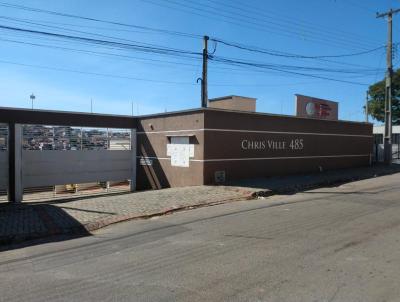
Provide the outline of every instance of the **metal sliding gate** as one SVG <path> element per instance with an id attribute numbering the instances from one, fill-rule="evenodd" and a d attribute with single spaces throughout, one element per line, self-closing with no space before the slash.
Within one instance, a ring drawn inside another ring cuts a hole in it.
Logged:
<path id="1" fill-rule="evenodd" d="M 17 125 L 16 127 L 21 135 L 21 183 L 23 198 L 25 200 L 60 198 L 85 194 L 101 194 L 112 192 L 131 191 L 135 190 L 136 176 L 136 131 L 132 129 L 121 129 L 40 125 Z"/>
<path id="2" fill-rule="evenodd" d="M 3 201 L 7 200 L 8 178 L 9 169 L 9 165 L 8 162 L 9 158 L 8 143 L 9 137 L 8 132 L 9 134 L 8 125 L 6 124 L 0 124 L 0 200 Z"/>

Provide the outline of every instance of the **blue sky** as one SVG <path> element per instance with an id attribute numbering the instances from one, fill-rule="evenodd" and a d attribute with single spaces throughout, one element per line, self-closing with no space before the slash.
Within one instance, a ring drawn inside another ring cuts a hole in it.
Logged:
<path id="1" fill-rule="evenodd" d="M 92 98 L 94 113 L 131 114 L 133 101 L 135 115 L 200 107 L 200 87 L 195 80 L 201 76 L 201 60 L 166 56 L 85 44 L 47 37 L 0 29 L 0 106 L 30 108 L 30 93 L 36 94 L 34 108 L 90 112 Z M 113 0 L 23 1 L 5 0 L 8 3 L 117 22 L 213 37 L 222 40 L 278 51 L 310 56 L 351 54 L 377 48 L 386 44 L 387 26 L 386 20 L 375 18 L 375 12 L 400 7 L 400 0 L 309 0 L 305 1 L 285 0 L 278 1 L 202 0 Z M 258 98 L 257 110 L 262 112 L 294 114 L 294 93 L 340 101 L 339 110 L 340 118 L 348 120 L 364 120 L 362 107 L 365 101 L 366 85 L 343 83 L 268 70 L 256 71 L 252 69 L 209 62 L 209 98 L 233 94 Z M 201 53 L 203 40 L 107 24 L 5 7 L 1 7 L 0 24 L 6 26 L 117 41 L 143 43 Z M 343 73 L 327 74 L 322 76 L 365 84 L 370 84 L 384 77 L 385 59 L 385 48 L 364 55 L 328 59 L 333 62 L 309 59 L 291 59 L 240 50 L 217 43 L 215 56 L 273 64 L 279 64 L 357 71 L 357 73 Z M 400 15 L 394 17 L 394 42 L 399 42 L 400 19 Z M 400 57 L 399 52 L 393 61 L 396 68 Z M 210 50 L 215 49 L 215 43 L 210 43 Z"/>

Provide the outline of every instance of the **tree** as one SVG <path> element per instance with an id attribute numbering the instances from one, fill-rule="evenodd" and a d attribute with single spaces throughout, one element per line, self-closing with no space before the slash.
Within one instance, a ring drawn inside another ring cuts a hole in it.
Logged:
<path id="1" fill-rule="evenodd" d="M 384 122 L 385 94 L 385 80 L 382 80 L 370 86 L 368 92 L 370 98 L 368 104 L 368 111 L 371 116 L 375 119 L 380 122 Z M 392 117 L 394 125 L 400 125 L 400 69 L 397 69 L 393 74 L 392 87 L 393 90 L 392 95 Z"/>

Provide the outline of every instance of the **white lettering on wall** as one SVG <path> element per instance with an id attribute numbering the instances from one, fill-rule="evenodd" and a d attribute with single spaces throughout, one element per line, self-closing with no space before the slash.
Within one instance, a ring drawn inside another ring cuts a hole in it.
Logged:
<path id="1" fill-rule="evenodd" d="M 241 141 L 241 149 L 244 150 L 302 150 L 304 147 L 304 140 L 302 139 L 296 138 L 298 139 L 284 140 L 247 140 L 245 139 Z"/>

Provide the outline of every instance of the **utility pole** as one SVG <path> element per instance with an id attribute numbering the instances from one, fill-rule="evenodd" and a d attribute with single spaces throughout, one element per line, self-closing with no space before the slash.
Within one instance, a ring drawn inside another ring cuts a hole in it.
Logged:
<path id="1" fill-rule="evenodd" d="M 391 164 L 392 160 L 392 78 L 393 74 L 392 57 L 392 20 L 393 14 L 400 12 L 400 8 L 395 10 L 391 9 L 389 11 L 381 14 L 377 13 L 376 17 L 379 18 L 387 17 L 388 23 L 388 32 L 387 55 L 387 67 L 385 87 L 385 111 L 384 152 L 384 162 L 387 164 Z"/>
<path id="2" fill-rule="evenodd" d="M 208 74 L 207 73 L 208 53 L 208 42 L 209 38 L 208 36 L 204 36 L 203 60 L 203 66 L 201 84 L 202 84 L 201 91 L 201 104 L 203 108 L 206 108 L 208 104 L 208 90 L 207 86 L 208 86 L 207 82 L 207 78 Z"/>
<path id="3" fill-rule="evenodd" d="M 93 101 L 91 97 L 91 113 L 93 113 Z"/>
<path id="4" fill-rule="evenodd" d="M 369 94 L 367 90 L 366 92 L 366 96 L 365 111 L 365 122 L 368 123 L 369 121 L 369 116 L 368 118 L 369 113 L 368 108 Z"/>

